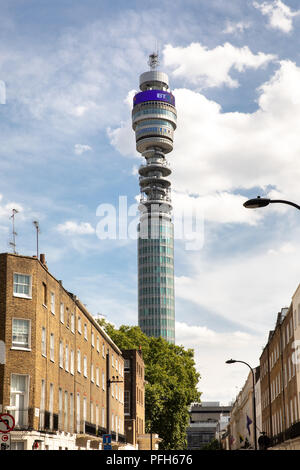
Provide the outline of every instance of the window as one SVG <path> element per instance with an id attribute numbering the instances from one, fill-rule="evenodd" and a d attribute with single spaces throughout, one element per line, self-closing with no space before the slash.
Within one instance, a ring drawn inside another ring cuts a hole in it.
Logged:
<path id="1" fill-rule="evenodd" d="M 77 370 L 80 374 L 81 372 L 81 353 L 79 349 L 77 352 Z"/>
<path id="2" fill-rule="evenodd" d="M 87 356 L 84 356 L 83 365 L 84 363 L 84 377 L 87 377 Z"/>
<path id="3" fill-rule="evenodd" d="M 73 393 L 70 393 L 70 432 L 73 433 L 74 421 L 74 417 L 73 419 L 74 413 L 74 400 Z"/>
<path id="4" fill-rule="evenodd" d="M 32 285 L 31 276 L 29 275 L 14 273 L 13 291 L 13 295 L 17 297 L 27 298 L 31 298 Z"/>
<path id="5" fill-rule="evenodd" d="M 65 350 L 65 369 L 68 373 L 69 371 L 69 349 L 67 344 L 66 343 Z"/>
<path id="6" fill-rule="evenodd" d="M 102 412 L 101 421 L 101 425 L 104 429 L 106 427 L 105 424 L 105 409 L 106 408 L 102 407 Z"/>
<path id="7" fill-rule="evenodd" d="M 43 300 L 43 304 L 46 308 L 47 304 L 47 287 L 45 283 L 43 281 L 42 286 L 42 290 Z"/>
<path id="8" fill-rule="evenodd" d="M 12 441 L 11 444 L 11 450 L 24 450 L 24 446 L 25 442 L 23 441 Z"/>
<path id="9" fill-rule="evenodd" d="M 81 317 L 78 317 L 78 331 L 81 335 L 82 332 L 81 327 Z"/>
<path id="10" fill-rule="evenodd" d="M 43 378 L 41 381 L 41 392 L 40 409 L 39 424 L 41 429 L 44 429 L 45 420 L 44 422 L 45 415 L 45 381 Z"/>
<path id="11" fill-rule="evenodd" d="M 102 389 L 105 390 L 105 374 L 106 373 L 102 372 Z"/>
<path id="12" fill-rule="evenodd" d="M 130 370 L 130 361 L 129 359 L 125 359 L 124 366 L 124 370 L 125 372 L 129 372 Z"/>
<path id="13" fill-rule="evenodd" d="M 100 352 L 100 340 L 98 336 L 97 339 L 97 352 Z"/>
<path id="14" fill-rule="evenodd" d="M 65 391 L 64 396 L 64 429 L 66 433 L 68 430 L 68 393 L 69 392 Z"/>
<path id="15" fill-rule="evenodd" d="M 27 424 L 28 420 L 28 396 L 29 380 L 29 376 L 25 375 L 13 374 L 11 376 L 10 402 L 10 406 L 14 407 L 13 412 L 16 426 L 21 427 Z"/>
<path id="16" fill-rule="evenodd" d="M 90 404 L 90 422 L 93 423 L 94 423 L 94 406 L 92 401 Z"/>
<path id="17" fill-rule="evenodd" d="M 80 433 L 80 395 L 81 394 L 77 393 L 76 408 L 76 425 L 77 433 Z"/>
<path id="18" fill-rule="evenodd" d="M 94 366 L 95 365 L 91 364 L 91 382 L 94 383 Z"/>
<path id="19" fill-rule="evenodd" d="M 75 316 L 73 312 L 71 315 L 71 332 L 74 333 L 75 331 Z"/>
<path id="20" fill-rule="evenodd" d="M 71 350 L 70 357 L 70 371 L 71 375 L 74 375 L 74 350 Z"/>
<path id="21" fill-rule="evenodd" d="M 99 369 L 97 366 L 96 371 L 96 384 L 99 388 L 100 383 L 99 385 Z"/>
<path id="22" fill-rule="evenodd" d="M 30 347 L 30 320 L 18 319 L 14 318 L 12 321 L 12 347 L 14 348 L 29 349 Z"/>
<path id="23" fill-rule="evenodd" d="M 52 314 L 55 314 L 55 295 L 52 291 L 50 294 L 50 309 Z"/>
<path id="24" fill-rule="evenodd" d="M 111 364 L 114 369 L 114 356 L 112 353 Z"/>
<path id="25" fill-rule="evenodd" d="M 103 342 L 102 349 L 102 355 L 104 359 L 105 357 L 105 345 Z"/>
<path id="26" fill-rule="evenodd" d="M 61 432 L 62 428 L 62 408 L 63 404 L 62 399 L 63 401 L 62 394 L 62 390 L 63 389 L 59 388 L 58 399 L 58 417 L 59 429 Z"/>
<path id="27" fill-rule="evenodd" d="M 60 305 L 60 319 L 61 323 L 64 323 L 64 305 L 62 302 Z"/>
<path id="28" fill-rule="evenodd" d="M 87 420 L 87 400 L 85 396 L 83 399 L 83 418 L 84 424 L 83 422 L 84 427 L 83 431 L 85 434 L 85 423 Z"/>
<path id="29" fill-rule="evenodd" d="M 50 359 L 53 363 L 54 361 L 54 335 L 52 332 L 50 335 Z"/>
<path id="30" fill-rule="evenodd" d="M 84 337 L 86 341 L 88 338 L 87 328 L 87 324 L 84 324 Z"/>
<path id="31" fill-rule="evenodd" d="M 95 346 L 94 341 L 94 333 L 92 330 L 91 335 L 91 344 L 93 348 Z"/>
<path id="32" fill-rule="evenodd" d="M 50 423 L 50 430 L 54 429 L 53 428 L 53 411 L 54 393 L 54 388 L 53 383 L 50 383 L 49 403 Z"/>
<path id="33" fill-rule="evenodd" d="M 42 355 L 46 357 L 46 328 L 44 327 L 42 327 L 42 331 L 41 346 Z"/>
<path id="34" fill-rule="evenodd" d="M 96 424 L 95 422 L 97 429 L 99 425 L 99 405 L 96 404 Z"/>
<path id="35" fill-rule="evenodd" d="M 64 342 L 60 341 L 59 352 L 59 365 L 62 369 L 63 367 L 63 343 Z"/>

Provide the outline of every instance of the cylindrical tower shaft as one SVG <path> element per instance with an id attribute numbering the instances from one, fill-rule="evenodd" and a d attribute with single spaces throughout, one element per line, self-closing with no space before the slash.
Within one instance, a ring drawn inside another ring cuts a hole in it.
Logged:
<path id="1" fill-rule="evenodd" d="M 168 176 L 172 173 L 165 155 L 173 150 L 173 135 L 176 128 L 177 116 L 174 96 L 169 91 L 168 75 L 155 69 L 159 60 L 156 54 L 151 54 L 149 59 L 150 71 L 143 73 L 140 77 L 140 88 L 141 92 L 136 94 L 133 101 L 132 124 L 136 137 L 136 149 L 145 159 L 145 163 L 139 167 L 141 199 L 139 207 L 141 214 L 140 218 L 138 244 L 138 295 L 139 325 L 145 334 L 157 337 L 161 336 L 171 343 L 175 343 L 174 273 L 174 233 L 171 215 L 172 207 L 170 193 L 171 184 Z"/>

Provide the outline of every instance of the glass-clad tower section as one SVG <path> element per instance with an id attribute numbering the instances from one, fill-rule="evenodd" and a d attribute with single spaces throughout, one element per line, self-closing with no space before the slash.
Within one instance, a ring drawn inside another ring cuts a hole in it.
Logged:
<path id="1" fill-rule="evenodd" d="M 172 208 L 170 194 L 170 183 L 168 176 L 172 173 L 165 155 L 173 150 L 173 134 L 176 127 L 177 116 L 174 97 L 169 90 L 168 76 L 164 73 L 157 70 L 158 60 L 157 54 L 152 54 L 149 59 L 150 71 L 143 73 L 140 77 L 140 92 L 135 95 L 133 100 L 132 123 L 136 138 L 136 149 L 146 159 L 139 169 L 139 176 L 141 196 L 139 208 L 140 212 L 140 222 L 138 228 L 138 297 L 139 325 L 143 332 L 149 336 L 162 337 L 171 343 L 175 343 L 174 273 L 174 234 L 171 214 Z"/>

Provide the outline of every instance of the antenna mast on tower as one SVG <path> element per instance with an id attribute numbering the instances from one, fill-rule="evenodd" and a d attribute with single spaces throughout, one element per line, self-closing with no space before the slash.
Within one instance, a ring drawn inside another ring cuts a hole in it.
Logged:
<path id="1" fill-rule="evenodd" d="M 151 70 L 156 70 L 159 65 L 159 57 L 158 50 L 157 52 L 153 52 L 153 53 L 149 55 L 148 65 L 149 65 Z"/>
<path id="2" fill-rule="evenodd" d="M 9 243 L 13 249 L 13 253 L 16 254 L 16 238 L 17 234 L 15 230 L 15 214 L 19 213 L 18 212 L 18 210 L 13 208 L 12 210 L 12 214 L 10 218 L 12 219 L 12 231 L 13 241 Z"/>

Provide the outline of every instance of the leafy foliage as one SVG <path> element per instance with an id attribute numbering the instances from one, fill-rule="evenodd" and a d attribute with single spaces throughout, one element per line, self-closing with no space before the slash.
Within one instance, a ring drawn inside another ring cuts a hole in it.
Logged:
<path id="1" fill-rule="evenodd" d="M 147 337 L 139 327 L 123 325 L 118 329 L 104 320 L 98 322 L 120 349 L 142 349 L 143 357 L 145 364 L 145 378 L 146 382 L 145 393 L 146 423 L 146 432 L 157 433 L 162 440 L 160 449 L 186 449 L 186 429 L 189 423 L 189 415 L 188 410 L 190 403 L 200 400 L 200 394 L 196 389 L 200 376 L 195 370 L 194 353 L 192 349 L 185 350 L 183 346 L 172 345 L 162 338 Z"/>
<path id="2" fill-rule="evenodd" d="M 201 450 L 223 450 L 222 447 L 222 446 L 218 440 L 217 439 L 213 439 L 211 442 L 204 446 L 203 446 Z"/>

